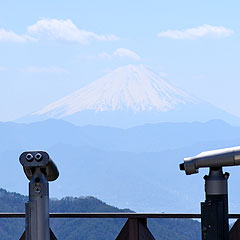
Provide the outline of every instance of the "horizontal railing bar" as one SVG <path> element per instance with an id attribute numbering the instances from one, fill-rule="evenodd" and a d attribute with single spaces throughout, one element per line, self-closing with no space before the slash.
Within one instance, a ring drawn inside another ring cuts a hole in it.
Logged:
<path id="1" fill-rule="evenodd" d="M 51 213 L 50 216 L 52 218 L 199 218 L 201 217 L 200 214 L 174 214 L 154 213 Z"/>
<path id="2" fill-rule="evenodd" d="M 52 218 L 199 218 L 202 217 L 198 214 L 177 214 L 153 213 L 51 213 L 50 216 Z"/>
<path id="3" fill-rule="evenodd" d="M 50 218 L 193 218 L 198 219 L 196 218 L 201 218 L 201 214 L 196 214 L 176 213 L 50 213 Z M 25 213 L 0 213 L 0 218 L 25 218 Z M 240 214 L 229 214 L 229 218 L 234 219 L 240 218 Z"/>
<path id="4" fill-rule="evenodd" d="M 0 218 L 25 218 L 25 213 L 0 213 Z"/>

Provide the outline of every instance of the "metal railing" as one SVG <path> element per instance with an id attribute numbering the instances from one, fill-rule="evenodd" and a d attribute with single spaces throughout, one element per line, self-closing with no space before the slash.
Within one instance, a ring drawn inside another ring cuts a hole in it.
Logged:
<path id="1" fill-rule="evenodd" d="M 201 218 L 201 214 L 176 213 L 124 213 L 112 212 L 110 213 L 50 213 L 50 218 L 129 218 L 138 219 L 145 218 L 143 219 L 150 218 L 166 218 L 179 219 L 183 218 L 188 219 L 199 219 Z M 0 213 L 0 218 L 25 218 L 25 213 L 13 213 L 4 212 Z M 238 219 L 240 218 L 240 214 L 229 214 L 229 219 Z"/>
<path id="2" fill-rule="evenodd" d="M 153 240 L 155 239 L 150 231 L 147 226 L 147 219 L 154 219 L 158 218 L 165 219 L 199 219 L 202 217 L 201 214 L 183 213 L 138 213 L 116 212 L 100 213 L 98 212 L 82 213 L 76 212 L 78 213 L 50 213 L 50 218 L 57 218 L 61 219 L 66 218 L 91 218 L 100 219 L 98 218 L 107 219 L 113 218 L 122 219 L 128 219 L 116 239 L 117 240 L 137 240 L 144 239 Z M 12 213 L 2 212 L 0 214 L 0 218 L 25 218 L 25 213 Z M 240 214 L 229 214 L 228 217 L 230 219 L 240 219 Z M 51 235 L 50 239 L 56 240 L 56 238 L 51 230 Z M 20 239 L 26 239 L 25 233 Z M 239 239 L 237 238 L 230 238 L 233 239 Z"/>

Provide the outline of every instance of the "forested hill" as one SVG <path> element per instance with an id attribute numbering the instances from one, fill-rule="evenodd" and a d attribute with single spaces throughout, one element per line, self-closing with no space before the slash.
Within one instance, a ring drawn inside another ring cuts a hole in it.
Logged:
<path id="1" fill-rule="evenodd" d="M 116 238 L 126 220 L 122 219 L 51 219 L 51 227 L 58 239 L 59 240 L 111 240 Z M 148 225 L 156 239 L 167 240 L 200 240 L 200 223 L 196 221 L 190 220 L 163 219 L 155 220 L 149 219 Z M 129 212 L 129 209 L 120 209 L 110 206 L 103 202 L 93 197 L 81 197 L 77 198 L 73 197 L 67 197 L 60 200 L 51 200 L 50 205 L 50 211 L 53 212 Z M 0 212 L 24 212 L 24 204 L 28 197 L 15 193 L 10 193 L 3 189 L 0 189 Z M 24 219 L 0 219 L 0 240 L 8 240 L 19 239 L 19 238 L 24 230 Z"/>

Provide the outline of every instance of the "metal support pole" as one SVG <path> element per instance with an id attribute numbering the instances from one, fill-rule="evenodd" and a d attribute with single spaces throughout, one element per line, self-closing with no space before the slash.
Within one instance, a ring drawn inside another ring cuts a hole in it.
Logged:
<path id="1" fill-rule="evenodd" d="M 40 168 L 36 168 L 33 176 L 29 184 L 29 202 L 27 202 L 25 207 L 26 215 L 26 240 L 50 240 L 49 217 L 49 185 L 44 174 L 41 172 Z"/>
<path id="2" fill-rule="evenodd" d="M 229 240 L 229 232 L 228 209 L 228 196 L 227 181 L 229 176 L 229 172 L 224 174 L 223 175 L 222 168 L 216 168 L 210 167 L 210 173 L 204 177 L 205 181 L 205 188 L 206 198 L 205 202 L 201 202 L 201 213 L 202 235 L 202 240 Z"/>

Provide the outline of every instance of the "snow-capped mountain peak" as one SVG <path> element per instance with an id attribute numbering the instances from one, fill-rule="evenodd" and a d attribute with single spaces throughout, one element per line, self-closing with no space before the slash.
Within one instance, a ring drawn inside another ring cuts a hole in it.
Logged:
<path id="1" fill-rule="evenodd" d="M 50 104 L 34 114 L 35 115 L 40 115 L 47 114 L 49 117 L 60 118 L 74 114 L 82 111 L 89 110 L 96 112 L 127 110 L 135 112 L 148 111 L 153 111 L 164 112 L 173 109 L 178 105 L 189 103 L 193 103 L 195 100 L 187 94 L 171 85 L 156 74 L 151 71 L 143 65 L 128 65 L 123 67 L 118 68 L 110 73 L 65 97 L 55 102 Z"/>

